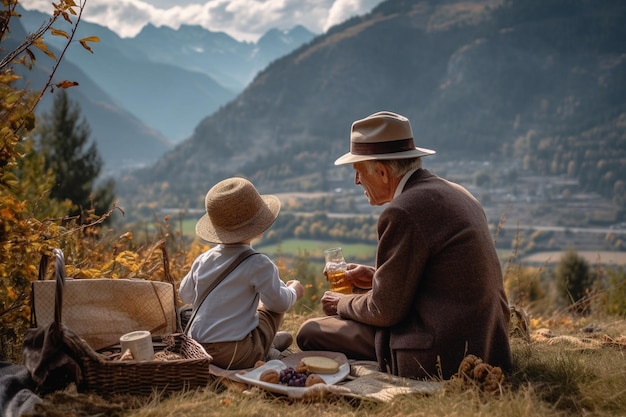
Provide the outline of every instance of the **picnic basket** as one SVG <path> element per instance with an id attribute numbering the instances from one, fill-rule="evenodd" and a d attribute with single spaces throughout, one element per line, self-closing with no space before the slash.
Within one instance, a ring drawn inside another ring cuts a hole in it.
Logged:
<path id="1" fill-rule="evenodd" d="M 160 247 L 163 253 L 163 268 L 166 282 L 154 280 L 131 278 L 91 278 L 87 279 L 69 278 L 65 280 L 63 299 L 63 323 L 87 342 L 93 349 L 97 350 L 114 345 L 119 342 L 119 337 L 123 334 L 138 330 L 150 331 L 152 335 L 162 335 L 176 333 L 179 329 L 176 312 L 177 300 L 174 282 L 169 273 L 169 263 L 164 243 L 159 242 L 154 248 Z M 31 328 L 44 327 L 53 321 L 56 302 L 56 283 L 54 279 L 46 279 L 46 272 L 49 259 L 49 255 L 43 255 L 39 267 L 39 279 L 31 283 Z M 64 269 L 64 264 L 59 266 Z"/>
<path id="2" fill-rule="evenodd" d="M 175 332 L 167 334 L 153 335 L 152 339 L 155 353 L 155 360 L 148 361 L 120 360 L 122 353 L 119 344 L 100 349 L 96 349 L 81 358 L 81 376 L 77 384 L 79 391 L 93 392 L 105 396 L 115 394 L 148 395 L 154 392 L 165 394 L 190 388 L 204 387 L 211 381 L 210 366 L 212 358 L 199 343 L 182 333 Z M 59 249 L 54 249 L 56 287 L 55 292 L 55 307 L 58 311 L 53 322 L 63 321 L 63 327 L 59 322 L 58 326 L 73 330 L 62 319 L 62 309 L 68 307 L 68 303 L 62 303 L 65 290 L 65 266 L 63 252 Z"/>
<path id="3" fill-rule="evenodd" d="M 155 359 L 162 353 L 163 360 L 142 361 L 118 361 L 116 352 L 102 355 L 110 359 L 103 361 L 96 361 L 89 359 L 84 362 L 83 379 L 81 390 L 95 393 L 105 396 L 116 394 L 143 395 L 149 395 L 154 392 L 165 394 L 186 389 L 205 387 L 212 379 L 209 371 L 212 358 L 199 343 L 182 333 L 161 336 L 161 341 L 154 339 Z M 171 359 L 167 356 L 176 356 L 181 358 Z"/>

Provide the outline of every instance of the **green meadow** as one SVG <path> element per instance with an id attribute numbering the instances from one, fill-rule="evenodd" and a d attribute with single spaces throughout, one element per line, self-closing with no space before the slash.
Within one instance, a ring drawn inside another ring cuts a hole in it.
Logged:
<path id="1" fill-rule="evenodd" d="M 375 245 L 360 243 L 346 243 L 335 241 L 300 239 L 287 239 L 278 243 L 254 245 L 256 249 L 271 256 L 278 256 L 282 255 L 297 256 L 307 255 L 312 260 L 320 259 L 320 262 L 323 258 L 323 251 L 328 248 L 341 247 L 345 257 L 348 262 L 352 260 L 374 259 L 376 249 Z"/>

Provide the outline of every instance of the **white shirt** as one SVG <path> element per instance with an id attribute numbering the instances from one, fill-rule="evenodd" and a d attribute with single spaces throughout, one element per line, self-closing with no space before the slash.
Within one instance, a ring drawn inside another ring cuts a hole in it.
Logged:
<path id="1" fill-rule="evenodd" d="M 258 324 L 257 308 L 260 299 L 268 310 L 278 313 L 285 313 L 297 300 L 295 289 L 287 287 L 280 277 L 276 266 L 265 254 L 255 254 L 246 259 L 226 277 L 206 298 L 199 309 L 194 320 L 189 329 L 189 336 L 202 343 L 210 343 L 243 340 Z M 190 270 L 180 284 L 179 293 L 181 301 L 195 305 L 213 280 L 235 260 L 241 252 L 247 249 L 249 245 L 242 244 L 238 245 L 218 245 L 203 253 L 195 259 Z"/>
<path id="2" fill-rule="evenodd" d="M 421 168 L 416 168 L 406 173 L 401 180 L 397 187 L 393 197 L 394 198 L 401 194 L 408 180 L 411 176 L 414 173 Z"/>

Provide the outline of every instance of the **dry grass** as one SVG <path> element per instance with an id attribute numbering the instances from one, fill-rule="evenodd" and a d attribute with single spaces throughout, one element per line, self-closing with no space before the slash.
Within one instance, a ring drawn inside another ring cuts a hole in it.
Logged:
<path id="1" fill-rule="evenodd" d="M 103 416 L 146 417 L 191 416 L 324 416 L 459 416 L 499 416 L 503 417 L 524 416 L 605 416 L 626 415 L 626 349 L 615 346 L 598 347 L 604 336 L 615 338 L 626 334 L 626 321 L 609 317 L 576 317 L 561 315 L 550 318 L 534 318 L 531 322 L 533 329 L 549 328 L 553 336 L 565 336 L 542 341 L 529 342 L 519 338 L 513 338 L 514 372 L 508 377 L 500 395 L 486 395 L 474 387 L 460 384 L 458 380 L 449 381 L 443 390 L 434 395 L 409 395 L 399 396 L 387 403 L 333 396 L 312 400 L 294 400 L 264 392 L 256 388 L 245 392 L 220 385 L 215 385 L 199 390 L 177 393 L 167 398 L 154 394 L 151 398 L 134 398 L 120 397 L 106 400 L 99 397 L 73 393 L 69 390 L 49 396 L 38 416 Z M 306 316 L 289 313 L 282 328 L 294 333 Z M 576 346 L 573 342 L 581 336 L 599 342 L 592 348 L 587 345 Z"/>

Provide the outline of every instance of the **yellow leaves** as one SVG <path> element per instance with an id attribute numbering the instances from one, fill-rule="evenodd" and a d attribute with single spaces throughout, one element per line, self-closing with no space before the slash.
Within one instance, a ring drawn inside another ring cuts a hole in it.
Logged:
<path id="1" fill-rule="evenodd" d="M 122 266 L 127 268 L 133 272 L 137 272 L 139 268 L 139 257 L 137 253 L 130 251 L 124 251 L 116 256 L 116 262 Z"/>
<path id="2" fill-rule="evenodd" d="M 33 46 L 34 46 L 39 49 L 45 54 L 52 59 L 56 61 L 56 56 L 50 51 L 49 50 L 47 45 L 43 42 L 43 38 L 39 37 L 33 41 Z"/>
<path id="3" fill-rule="evenodd" d="M 77 268 L 73 266 L 66 266 L 66 273 L 68 277 L 80 279 L 86 279 L 101 278 L 103 277 L 102 273 L 100 269 L 94 268 Z"/>
<path id="4" fill-rule="evenodd" d="M 96 36 L 88 36 L 90 37 L 83 38 L 79 40 L 79 42 L 83 47 L 84 48 L 90 52 L 93 53 L 92 49 L 91 49 L 87 43 L 88 42 L 100 42 L 99 38 Z"/>
<path id="5" fill-rule="evenodd" d="M 55 9 L 54 16 L 62 15 L 62 16 L 68 23 L 72 23 L 69 17 L 68 12 L 76 17 L 77 13 L 73 9 L 73 7 L 78 7 L 73 0 L 61 0 L 59 4 L 52 3 Z"/>
<path id="6" fill-rule="evenodd" d="M 62 36 L 66 38 L 67 39 L 71 38 L 70 37 L 68 33 L 62 30 L 54 29 L 56 28 L 51 28 L 51 34 L 55 36 Z"/>
<path id="7" fill-rule="evenodd" d="M 73 7 L 77 7 L 77 4 L 72 0 L 62 0 L 61 3 L 62 4 L 69 8 Z"/>
<path id="8" fill-rule="evenodd" d="M 13 82 L 22 78 L 21 76 L 15 74 L 9 73 L 0 73 L 0 84 L 9 84 Z"/>
<path id="9" fill-rule="evenodd" d="M 17 297 L 17 295 L 12 287 L 8 287 L 6 291 L 6 294 L 7 298 L 12 299 L 18 298 Z"/>
<path id="10" fill-rule="evenodd" d="M 87 50 L 91 53 L 93 53 L 93 51 L 89 45 L 85 42 L 81 40 L 80 43 L 83 47 L 83 48 Z"/>
<path id="11" fill-rule="evenodd" d="M 105 260 L 100 258 L 101 265 L 97 267 L 95 259 L 85 267 L 80 267 L 70 264 L 66 264 L 66 270 L 67 276 L 82 279 L 105 278 L 111 278 L 116 279 L 121 277 L 128 278 L 137 277 L 142 264 L 139 254 L 129 250 L 125 250 L 116 255 L 114 259 Z M 99 254 L 98 257 L 99 258 L 105 254 Z"/>
<path id="12" fill-rule="evenodd" d="M 52 59 L 55 60 L 57 59 L 55 55 L 49 50 L 42 37 L 39 37 L 33 41 L 33 46 L 39 49 Z M 91 53 L 94 53 L 88 43 L 93 43 L 100 42 L 99 37 L 95 36 L 89 36 L 78 40 L 82 47 Z M 70 39 L 70 36 L 67 32 L 52 28 L 50 30 L 52 35 L 65 37 L 66 39 Z M 34 62 L 34 55 L 28 50 L 26 51 Z"/>
<path id="13" fill-rule="evenodd" d="M 38 268 L 34 265 L 30 264 L 26 266 L 26 270 L 32 275 L 30 276 L 36 276 L 37 272 L 38 274 Z"/>
<path id="14" fill-rule="evenodd" d="M 12 172 L 5 172 L 0 179 L 0 183 L 1 183 L 10 187 L 14 187 L 18 184 L 18 180 L 14 173 Z"/>

